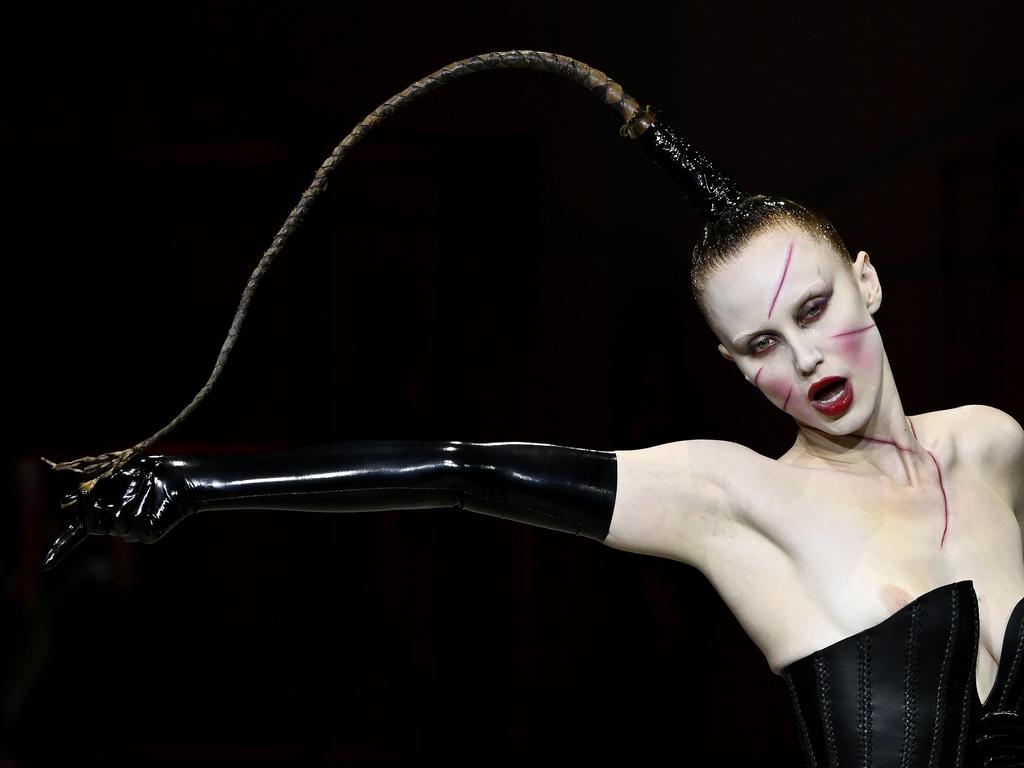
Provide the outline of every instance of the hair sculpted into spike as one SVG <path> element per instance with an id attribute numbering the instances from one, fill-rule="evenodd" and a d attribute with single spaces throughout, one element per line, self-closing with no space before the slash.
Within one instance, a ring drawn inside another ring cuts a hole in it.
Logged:
<path id="1" fill-rule="evenodd" d="M 729 176 L 715 167 L 708 159 L 666 125 L 656 122 L 647 128 L 641 136 L 642 142 L 654 161 L 679 187 L 705 223 L 713 221 L 743 198 L 744 194 L 736 182 Z"/>
<path id="2" fill-rule="evenodd" d="M 704 294 L 704 286 L 708 277 L 716 268 L 735 258 L 740 248 L 754 236 L 769 228 L 792 224 L 827 243 L 848 268 L 852 263 L 847 249 L 830 221 L 822 215 L 794 201 L 783 198 L 745 194 L 736 182 L 669 127 L 657 121 L 649 111 L 642 115 L 650 122 L 643 127 L 640 137 L 645 148 L 654 161 L 679 187 L 704 224 L 703 233 L 693 252 L 691 287 L 699 308 L 706 321 L 708 317 Z"/>

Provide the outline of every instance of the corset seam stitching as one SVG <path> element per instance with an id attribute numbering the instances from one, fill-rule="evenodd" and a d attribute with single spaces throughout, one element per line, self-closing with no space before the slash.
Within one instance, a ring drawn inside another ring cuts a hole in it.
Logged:
<path id="1" fill-rule="evenodd" d="M 918 661 L 921 603 L 916 603 L 911 612 L 910 622 L 905 637 L 906 659 L 904 686 L 904 708 L 903 731 L 900 758 L 900 768 L 909 768 L 910 758 L 916 744 L 917 730 L 917 687 L 919 678 Z"/>
<path id="2" fill-rule="evenodd" d="M 1004 679 L 1007 681 L 1014 680 L 1019 670 L 1021 656 L 1024 649 L 1024 632 L 1020 632 L 1018 636 L 1018 642 L 1014 658 L 1009 671 L 1009 675 Z M 998 709 L 1002 710 L 1006 709 L 1007 700 L 1010 689 L 1010 686 L 1004 685 L 1003 689 L 1000 693 L 1000 697 L 998 705 Z"/>
<path id="3" fill-rule="evenodd" d="M 798 731 L 806 762 L 810 768 L 817 768 L 817 760 L 811 743 L 809 731 L 806 720 L 803 714 L 798 695 L 790 671 L 783 671 L 783 677 L 792 698 L 797 717 Z"/>
<path id="4" fill-rule="evenodd" d="M 858 741 L 861 768 L 872 768 L 872 738 L 873 732 L 872 725 L 871 672 L 871 634 L 864 634 L 858 644 Z"/>
<path id="5" fill-rule="evenodd" d="M 968 727 L 969 707 L 972 697 L 976 695 L 971 685 L 977 686 L 975 681 L 979 636 L 979 616 L 978 603 L 972 587 L 972 596 L 971 603 L 973 622 L 973 651 L 969 661 L 971 665 L 968 677 L 968 683 L 965 687 L 961 707 L 960 730 L 957 743 L 956 768 L 962 768 L 964 760 L 968 734 Z"/>
<path id="6" fill-rule="evenodd" d="M 936 710 L 933 728 L 933 737 L 931 753 L 928 763 L 929 768 L 935 768 L 938 764 L 939 757 L 941 753 L 946 724 L 946 689 L 948 682 L 953 643 L 959 631 L 959 593 L 954 589 L 950 595 L 950 626 L 944 651 L 939 677 L 936 701 Z"/>
<path id="7" fill-rule="evenodd" d="M 831 696 L 829 674 L 823 655 L 819 653 L 815 658 L 815 673 L 820 712 L 824 731 L 826 751 L 830 768 L 838 768 L 838 756 L 834 728 L 831 716 Z"/>

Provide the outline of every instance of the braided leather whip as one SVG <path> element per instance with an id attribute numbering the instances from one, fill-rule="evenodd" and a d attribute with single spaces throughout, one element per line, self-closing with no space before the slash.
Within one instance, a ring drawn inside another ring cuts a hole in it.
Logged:
<path id="1" fill-rule="evenodd" d="M 253 295 L 263 276 L 318 196 L 326 189 L 328 176 L 343 158 L 366 134 L 401 107 L 446 83 L 473 72 L 505 68 L 527 68 L 558 74 L 587 89 L 617 111 L 625 121 L 619 130 L 622 137 L 636 139 L 655 121 L 651 105 L 642 110 L 637 101 L 625 93 L 620 85 L 599 70 L 567 56 L 532 50 L 514 50 L 486 53 L 453 62 L 417 81 L 379 106 L 359 123 L 334 149 L 316 172 L 314 178 L 286 219 L 249 278 L 210 377 L 192 400 L 170 423 L 148 438 L 127 449 L 57 463 L 41 457 L 52 469 L 73 471 L 92 477 L 79 485 L 83 492 L 89 491 L 97 479 L 109 475 L 173 430 L 200 404 L 216 382 L 236 341 Z"/>

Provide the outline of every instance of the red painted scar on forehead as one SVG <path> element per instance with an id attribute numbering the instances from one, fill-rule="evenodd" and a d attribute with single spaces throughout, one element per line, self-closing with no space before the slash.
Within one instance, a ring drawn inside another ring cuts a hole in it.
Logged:
<path id="1" fill-rule="evenodd" d="M 768 313 L 768 318 L 770 319 L 777 299 L 787 274 L 793 248 L 793 243 L 791 242 L 788 247 L 783 272 L 778 285 L 773 296 Z"/>
<path id="2" fill-rule="evenodd" d="M 830 338 L 834 338 L 851 335 L 863 332 L 875 326 L 875 324 L 871 323 L 861 328 L 839 332 L 831 335 Z"/>

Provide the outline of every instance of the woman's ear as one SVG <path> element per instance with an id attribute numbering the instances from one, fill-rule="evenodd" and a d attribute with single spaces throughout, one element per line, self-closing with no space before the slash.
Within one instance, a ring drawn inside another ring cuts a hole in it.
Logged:
<path id="1" fill-rule="evenodd" d="M 869 255 L 864 251 L 859 251 L 852 267 L 852 274 L 866 307 L 870 314 L 874 314 L 880 306 L 882 297 L 882 291 L 877 273 L 870 261 Z"/>

